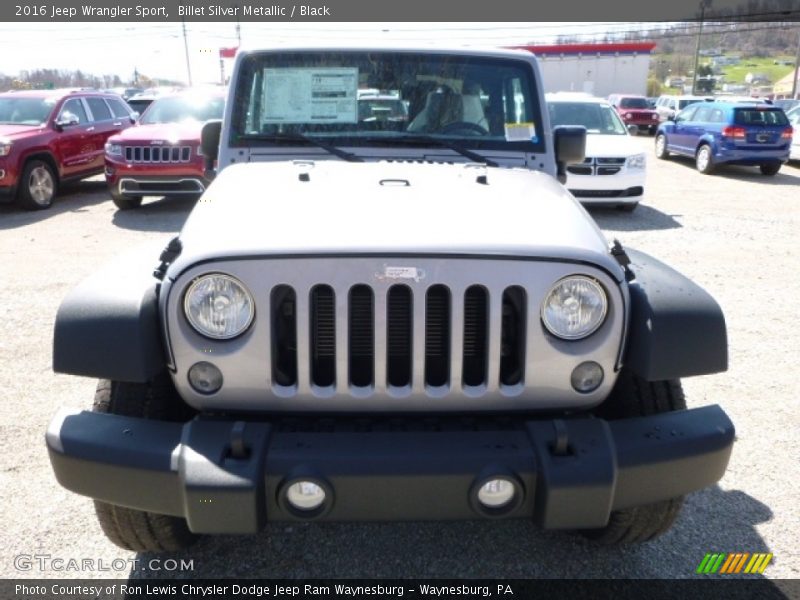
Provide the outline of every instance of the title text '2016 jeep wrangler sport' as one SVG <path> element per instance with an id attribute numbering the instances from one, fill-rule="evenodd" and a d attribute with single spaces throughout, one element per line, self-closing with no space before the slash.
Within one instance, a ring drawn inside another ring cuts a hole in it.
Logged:
<path id="1" fill-rule="evenodd" d="M 725 322 L 717 303 L 701 288 L 650 256 L 608 244 L 594 222 L 562 185 L 566 163 L 582 161 L 586 130 L 567 126 L 551 132 L 537 60 L 527 52 L 506 50 L 326 47 L 241 51 L 237 57 L 223 120 L 204 127 L 203 152 L 219 173 L 158 262 L 148 258 L 139 272 L 106 271 L 75 288 L 60 306 L 55 325 L 54 370 L 101 378 L 93 411 L 60 410 L 45 435 L 56 477 L 65 488 L 94 498 L 102 529 L 118 545 L 135 550 L 176 549 L 201 534 L 257 532 L 269 520 L 388 520 L 529 518 L 546 528 L 577 529 L 605 543 L 648 540 L 671 526 L 685 494 L 716 483 L 725 472 L 733 442 L 734 426 L 718 405 L 687 410 L 678 378 L 723 371 L 728 363 Z M 358 98 L 361 89 L 377 89 L 408 104 L 408 120 L 359 119 Z"/>

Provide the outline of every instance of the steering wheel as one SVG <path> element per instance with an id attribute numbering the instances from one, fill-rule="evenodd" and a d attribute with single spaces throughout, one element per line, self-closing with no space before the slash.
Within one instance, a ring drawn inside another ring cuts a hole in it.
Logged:
<path id="1" fill-rule="evenodd" d="M 459 132 L 464 132 L 473 135 L 480 135 L 482 136 L 490 134 L 488 130 L 477 123 L 464 121 L 450 123 L 441 128 L 440 133 L 447 134 L 453 134 Z"/>

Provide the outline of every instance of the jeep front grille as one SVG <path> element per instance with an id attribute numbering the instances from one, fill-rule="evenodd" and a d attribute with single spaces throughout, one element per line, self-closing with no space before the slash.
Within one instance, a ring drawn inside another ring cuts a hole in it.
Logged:
<path id="1" fill-rule="evenodd" d="M 133 163 L 185 163 L 190 161 L 191 157 L 191 146 L 125 146 L 125 161 Z"/>
<path id="2" fill-rule="evenodd" d="M 595 157 L 588 157 L 581 163 L 567 166 L 567 172 L 579 175 L 613 175 L 620 171 L 626 160 L 625 158 Z"/>
<path id="3" fill-rule="evenodd" d="M 280 387 L 292 387 L 301 383 L 303 357 L 308 357 L 307 383 L 319 392 L 334 391 L 338 376 L 344 375 L 349 388 L 368 388 L 376 383 L 376 348 L 380 348 L 379 370 L 388 388 L 409 388 L 419 376 L 426 389 L 435 395 L 451 387 L 477 388 L 489 383 L 488 368 L 493 359 L 499 366 L 498 374 L 500 386 L 513 387 L 523 382 L 527 316 L 525 292 L 521 287 L 511 286 L 503 290 L 493 299 L 485 287 L 475 285 L 456 295 L 444 284 L 429 286 L 415 311 L 413 294 L 407 285 L 399 284 L 391 285 L 381 298 L 371 286 L 363 284 L 336 291 L 330 285 L 322 284 L 311 287 L 306 314 L 297 308 L 297 292 L 286 285 L 277 286 L 271 294 L 272 330 L 271 346 L 273 350 L 272 379 Z M 386 324 L 385 328 L 375 329 L 377 304 L 384 313 L 377 320 Z M 345 372 L 337 372 L 337 358 L 344 358 L 347 365 Z M 295 332 L 308 330 L 307 344 Z M 419 364 L 411 361 L 415 351 L 424 359 Z M 346 315 L 346 322 L 336 321 L 337 311 Z M 493 302 L 500 302 L 493 315 L 490 309 Z M 414 339 L 419 339 L 421 347 L 415 348 Z"/>
<path id="4" fill-rule="evenodd" d="M 239 257 L 199 263 L 185 270 L 168 288 L 167 332 L 176 388 L 186 401 L 200 410 L 270 411 L 277 413 L 349 413 L 462 412 L 585 407 L 598 404 L 612 388 L 620 355 L 624 318 L 622 293 L 618 283 L 602 269 L 585 263 L 552 260 L 435 256 L 340 256 L 284 257 Z M 194 278 L 209 272 L 229 273 L 245 284 L 255 300 L 255 318 L 250 330 L 233 340 L 213 341 L 201 337 L 186 322 L 182 296 Z M 600 281 L 610 297 L 608 321 L 585 341 L 555 340 L 542 325 L 539 314 L 544 299 L 556 280 L 579 272 Z M 223 388 L 214 395 L 199 394 L 189 386 L 187 374 L 192 364 L 209 360 L 223 372 Z M 589 394 L 578 394 L 569 383 L 573 369 L 587 359 L 600 363 L 606 375 L 601 386 Z"/>

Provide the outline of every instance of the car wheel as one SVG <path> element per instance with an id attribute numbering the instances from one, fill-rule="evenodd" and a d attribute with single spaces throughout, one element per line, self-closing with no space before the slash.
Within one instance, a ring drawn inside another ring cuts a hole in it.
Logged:
<path id="1" fill-rule="evenodd" d="M 23 170 L 18 198 L 19 205 L 28 210 L 42 210 L 50 207 L 56 194 L 58 186 L 56 176 L 51 166 L 43 160 L 34 159 L 29 161 L 25 166 Z"/>
<path id="2" fill-rule="evenodd" d="M 709 174 L 713 172 L 714 168 L 711 147 L 707 144 L 703 144 L 698 149 L 696 153 L 696 167 L 698 171 L 704 174 Z"/>
<path id="3" fill-rule="evenodd" d="M 140 197 L 131 197 L 111 190 L 112 201 L 119 210 L 131 210 L 140 207 L 143 199 Z"/>
<path id="4" fill-rule="evenodd" d="M 759 166 L 762 174 L 768 176 L 772 176 L 776 175 L 779 171 L 781 167 L 781 163 L 766 163 Z"/>
<path id="5" fill-rule="evenodd" d="M 174 551 L 187 547 L 196 541 L 198 536 L 190 531 L 184 518 L 136 510 L 95 500 L 95 511 L 101 527 L 108 539 L 121 548 L 137 552 L 153 552 Z M 141 384 L 102 380 L 98 383 L 93 408 L 94 412 L 114 414 L 149 419 L 171 421 L 185 421 L 192 417 L 192 411 L 185 405 L 177 394 L 168 374 L 162 374 L 149 383 Z"/>
<path id="6" fill-rule="evenodd" d="M 669 159 L 669 153 L 667 149 L 666 136 L 662 133 L 656 136 L 655 141 L 655 156 L 660 159 Z"/>
<path id="7" fill-rule="evenodd" d="M 626 369 L 622 369 L 610 397 L 595 411 L 598 416 L 610 420 L 643 416 L 686 409 L 685 397 L 679 379 L 650 382 L 639 377 Z M 584 536 L 596 542 L 606 545 L 642 542 L 653 539 L 664 533 L 671 527 L 680 511 L 683 501 L 682 496 L 650 504 L 611 512 L 608 524 L 605 527 L 580 531 Z"/>

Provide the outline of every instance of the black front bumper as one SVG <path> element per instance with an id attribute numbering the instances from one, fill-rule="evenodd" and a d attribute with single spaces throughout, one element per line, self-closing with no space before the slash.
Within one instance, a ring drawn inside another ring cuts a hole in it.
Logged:
<path id="1" fill-rule="evenodd" d="M 602 527 L 608 522 L 610 511 L 671 498 L 712 485 L 723 476 L 733 444 L 734 426 L 719 406 L 708 407 L 616 421 L 588 418 L 518 421 L 498 429 L 478 420 L 462 425 L 426 423 L 419 427 L 356 424 L 350 427 L 287 428 L 283 422 L 248 422 L 199 418 L 185 424 L 152 421 L 113 415 L 63 410 L 52 420 L 46 439 L 56 478 L 68 490 L 117 505 L 186 518 L 191 530 L 198 533 L 248 533 L 260 530 L 266 521 L 311 518 L 344 521 L 389 520 L 444 520 L 502 516 L 532 518 L 545 528 Z M 323 510 L 305 515 L 291 510 L 284 499 L 287 484 L 303 479 L 320 483 L 329 493 Z M 492 513 L 482 509 L 475 496 L 481 483 L 498 476 L 513 481 L 519 497 L 509 510 Z"/>

